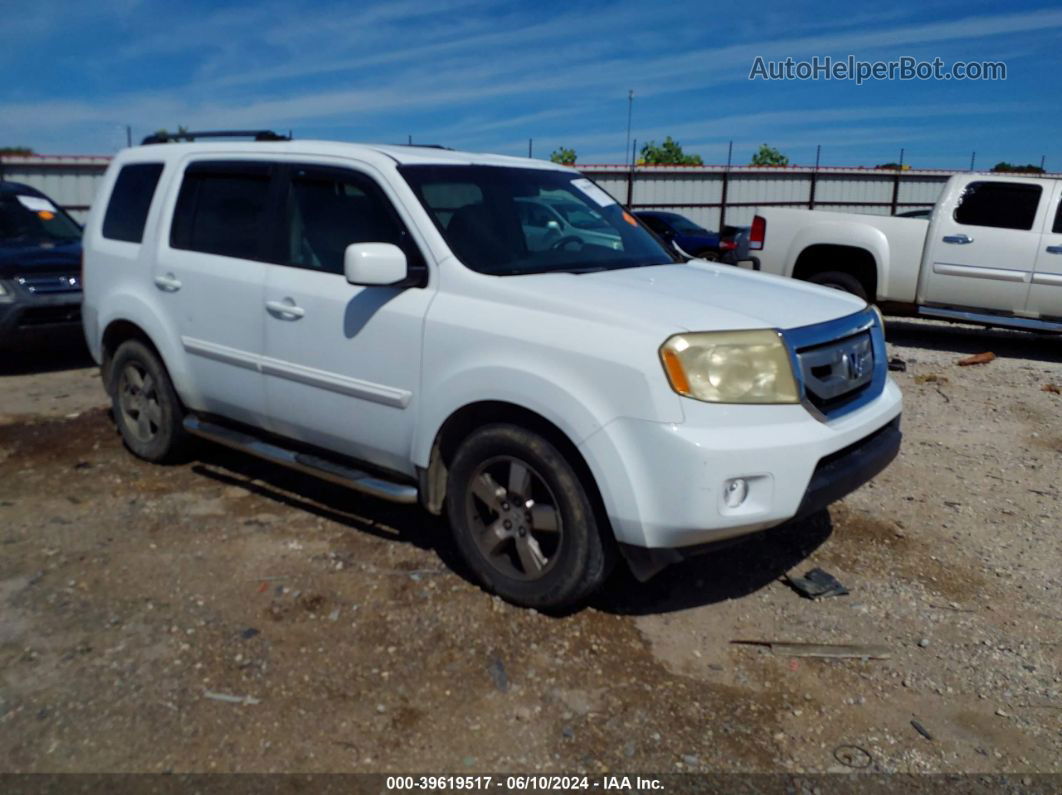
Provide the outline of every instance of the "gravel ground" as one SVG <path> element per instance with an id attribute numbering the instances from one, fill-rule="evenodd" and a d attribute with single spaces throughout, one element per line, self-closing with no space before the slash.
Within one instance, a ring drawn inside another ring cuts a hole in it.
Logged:
<path id="1" fill-rule="evenodd" d="M 890 353 L 905 360 L 904 452 L 881 477 L 822 514 L 677 567 L 643 586 L 620 571 L 589 608 L 554 617 L 506 605 L 470 583 L 440 522 L 418 511 L 376 501 L 207 445 L 194 463 L 173 467 L 150 466 L 125 453 L 106 414 L 97 376 L 82 352 L 4 360 L 0 372 L 0 771 L 333 771 L 512 772 L 699 771 L 1062 772 L 1062 623 L 1059 476 L 1062 453 L 1062 396 L 1041 389 L 1062 382 L 1062 339 L 898 319 L 889 324 Z M 884 645 L 888 659 L 811 659 L 733 640 Z M 811 602 L 798 596 L 782 579 L 822 566 L 848 587 L 850 595 Z M 957 359 L 986 350 L 1000 357 L 986 365 L 957 367 Z"/>

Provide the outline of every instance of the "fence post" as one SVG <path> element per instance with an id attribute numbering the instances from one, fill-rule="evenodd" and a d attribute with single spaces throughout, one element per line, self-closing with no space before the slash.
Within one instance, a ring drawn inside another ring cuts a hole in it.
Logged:
<path id="1" fill-rule="evenodd" d="M 629 212 L 632 206 L 634 174 L 636 160 L 635 159 L 635 155 L 637 144 L 636 138 L 632 145 L 632 149 L 630 165 L 628 173 L 627 194 L 626 208 Z"/>
<path id="2" fill-rule="evenodd" d="M 728 146 L 728 154 L 726 168 L 723 173 L 722 178 L 721 195 L 719 219 L 719 230 L 721 233 L 725 225 L 725 219 L 727 207 L 727 203 L 729 176 L 732 160 L 732 151 L 733 143 L 731 139 Z"/>
<path id="3" fill-rule="evenodd" d="M 809 198 L 808 206 L 811 211 L 815 208 L 815 203 L 817 180 L 817 173 L 819 168 L 821 152 L 821 145 L 817 146 L 815 165 L 810 179 Z"/>

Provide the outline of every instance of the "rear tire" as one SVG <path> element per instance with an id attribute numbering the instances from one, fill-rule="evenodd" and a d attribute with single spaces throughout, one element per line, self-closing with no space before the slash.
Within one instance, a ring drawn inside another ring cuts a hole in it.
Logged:
<path id="1" fill-rule="evenodd" d="M 551 442 L 537 433 L 509 424 L 492 424 L 474 431 L 460 446 L 450 466 L 447 488 L 447 514 L 461 556 L 487 589 L 516 604 L 536 608 L 557 608 L 574 606 L 599 587 L 609 574 L 613 557 L 602 536 L 593 506 L 575 470 Z"/>
<path id="2" fill-rule="evenodd" d="M 697 254 L 698 258 L 706 261 L 715 262 L 720 261 L 720 256 L 717 251 L 710 249 L 706 249 Z"/>
<path id="3" fill-rule="evenodd" d="M 166 370 L 156 353 L 139 340 L 128 340 L 118 347 L 110 364 L 108 390 L 112 397 L 113 415 L 126 447 L 138 457 L 154 463 L 172 462 L 181 458 L 188 448 L 188 438 L 183 426 L 184 411 Z"/>
<path id="4" fill-rule="evenodd" d="M 830 271 L 815 274 L 807 279 L 809 282 L 850 293 L 866 301 L 868 300 L 867 292 L 861 282 L 853 276 L 844 272 Z"/>

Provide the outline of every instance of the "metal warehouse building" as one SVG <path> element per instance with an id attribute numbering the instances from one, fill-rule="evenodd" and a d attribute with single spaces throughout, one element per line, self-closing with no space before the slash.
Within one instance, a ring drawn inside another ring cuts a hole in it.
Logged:
<path id="1" fill-rule="evenodd" d="M 581 165 L 577 167 L 621 202 L 635 209 L 666 209 L 682 213 L 709 229 L 717 229 L 726 224 L 749 225 L 755 206 L 791 206 L 889 215 L 934 204 L 945 181 L 955 172 L 942 170 L 911 170 L 901 171 L 855 168 L 672 166 Z M 101 177 L 110 160 L 108 156 L 9 155 L 0 157 L 1 179 L 23 182 L 41 190 L 83 221 L 95 196 Z"/>

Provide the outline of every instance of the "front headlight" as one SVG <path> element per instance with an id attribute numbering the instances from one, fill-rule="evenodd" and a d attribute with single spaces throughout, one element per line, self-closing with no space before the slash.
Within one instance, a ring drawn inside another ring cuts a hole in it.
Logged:
<path id="1" fill-rule="evenodd" d="M 799 402 L 798 390 L 793 374 L 788 351 L 778 333 L 770 329 L 737 331 L 684 333 L 671 336 L 660 349 L 661 360 L 672 388 L 681 395 L 708 402 L 770 404 Z"/>

